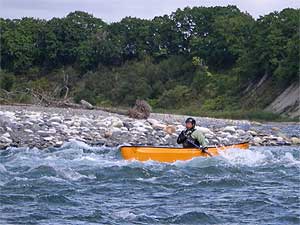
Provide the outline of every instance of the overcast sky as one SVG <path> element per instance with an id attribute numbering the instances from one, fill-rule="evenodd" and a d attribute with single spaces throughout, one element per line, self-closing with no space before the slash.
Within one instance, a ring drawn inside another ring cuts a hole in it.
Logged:
<path id="1" fill-rule="evenodd" d="M 0 0 L 0 17 L 5 18 L 13 18 L 32 17 L 48 19 L 55 17 L 64 17 L 69 13 L 76 10 L 86 11 L 107 22 L 113 22 L 118 21 L 127 16 L 152 19 L 153 17 L 170 13 L 178 8 L 183 8 L 186 6 L 217 6 L 237 5 L 240 10 L 249 12 L 253 17 L 257 18 L 261 15 L 267 14 L 273 11 L 280 11 L 285 8 L 300 8 L 300 0 L 217 0 L 138 0 Z"/>

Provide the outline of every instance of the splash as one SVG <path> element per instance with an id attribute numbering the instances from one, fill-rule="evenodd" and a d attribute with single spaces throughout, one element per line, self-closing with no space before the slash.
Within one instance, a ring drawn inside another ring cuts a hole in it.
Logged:
<path id="1" fill-rule="evenodd" d="M 232 165 L 253 166 L 258 166 L 267 163 L 268 159 L 269 158 L 274 156 L 268 151 L 269 152 L 264 152 L 252 150 L 251 150 L 230 149 L 229 149 L 225 151 L 220 151 L 220 157 L 217 157 L 221 160 L 223 160 Z"/>
<path id="2" fill-rule="evenodd" d="M 300 167 L 300 159 L 297 160 L 290 152 L 286 152 L 288 153 L 285 153 L 282 157 L 283 162 L 286 162 L 287 164 L 287 165 Z"/>

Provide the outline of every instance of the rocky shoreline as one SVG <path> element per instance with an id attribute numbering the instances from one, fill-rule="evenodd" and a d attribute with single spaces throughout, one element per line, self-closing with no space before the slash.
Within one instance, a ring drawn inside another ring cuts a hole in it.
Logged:
<path id="1" fill-rule="evenodd" d="M 117 146 L 123 144 L 165 146 L 178 146 L 176 142 L 177 136 L 184 128 L 183 124 L 186 116 L 163 114 L 151 114 L 150 118 L 146 120 L 139 120 L 130 118 L 126 116 L 106 112 L 99 110 L 69 109 L 63 108 L 49 108 L 34 106 L 0 106 L 0 149 L 4 149 L 11 146 L 18 147 L 36 147 L 40 149 L 46 148 L 51 146 L 56 147 L 62 146 L 64 142 L 75 140 L 82 141 L 92 145 L 96 145 Z M 264 124 L 242 120 L 230 120 L 199 117 L 195 117 L 199 125 L 198 127 L 209 141 L 210 145 L 225 144 L 229 144 L 248 141 L 253 145 L 260 146 L 272 145 L 270 146 L 283 145 L 300 145 L 299 133 L 295 129 L 299 128 L 299 123 L 280 123 Z"/>

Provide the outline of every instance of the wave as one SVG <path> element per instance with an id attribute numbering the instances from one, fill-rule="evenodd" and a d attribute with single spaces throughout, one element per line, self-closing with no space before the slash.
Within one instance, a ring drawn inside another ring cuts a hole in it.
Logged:
<path id="1" fill-rule="evenodd" d="M 220 156 L 209 158 L 203 158 L 199 157 L 188 161 L 179 161 L 172 163 L 163 163 L 152 161 L 141 162 L 135 161 L 126 161 L 121 158 L 118 148 L 114 148 L 91 146 L 85 143 L 77 141 L 71 141 L 66 143 L 60 148 L 51 148 L 43 150 L 25 148 L 10 148 L 1 152 L 2 158 L 0 162 L 0 176 L 8 175 L 15 176 L 23 175 L 28 176 L 27 178 L 48 176 L 57 177 L 68 180 L 75 181 L 82 179 L 96 179 L 95 173 L 90 173 L 91 170 L 97 170 L 115 168 L 140 168 L 155 172 L 167 171 L 171 174 L 176 174 L 180 173 L 177 168 L 184 168 L 205 169 L 209 173 L 221 173 L 225 170 L 234 171 L 241 168 L 252 167 L 272 167 L 276 166 L 293 167 L 300 167 L 300 163 L 299 148 L 293 148 L 255 147 L 248 150 L 231 149 L 226 151 L 220 151 Z"/>

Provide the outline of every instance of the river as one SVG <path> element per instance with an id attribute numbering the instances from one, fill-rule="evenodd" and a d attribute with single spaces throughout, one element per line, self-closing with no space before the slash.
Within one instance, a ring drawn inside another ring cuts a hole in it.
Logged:
<path id="1" fill-rule="evenodd" d="M 10 148 L 0 151 L 0 224 L 7 224 L 300 224 L 300 177 L 299 173 L 300 163 L 299 147 L 253 147 L 244 151 L 232 149 L 217 157 L 211 158 L 197 158 L 184 162 L 167 163 L 127 161 L 122 159 L 117 148 L 93 147 L 80 142 L 73 141 L 66 143 L 60 148 L 49 148 L 45 150 L 20 148 Z"/>

